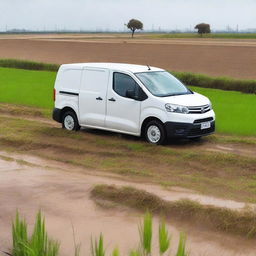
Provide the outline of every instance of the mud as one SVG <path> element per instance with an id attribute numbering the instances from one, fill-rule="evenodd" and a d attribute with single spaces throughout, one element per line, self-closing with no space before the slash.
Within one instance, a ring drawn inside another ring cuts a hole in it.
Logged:
<path id="1" fill-rule="evenodd" d="M 107 177 L 101 176 L 99 172 L 93 173 L 90 170 L 85 174 L 80 173 L 78 169 L 73 168 L 69 165 L 62 164 L 58 166 L 56 161 L 48 161 L 32 156 L 20 155 L 2 151 L 0 161 L 0 225 L 1 249 L 7 250 L 11 241 L 10 227 L 11 221 L 14 216 L 16 209 L 20 210 L 21 214 L 25 216 L 31 229 L 36 212 L 41 209 L 46 217 L 47 227 L 51 235 L 61 241 L 61 251 L 63 256 L 70 255 L 73 251 L 73 246 L 72 223 L 74 227 L 77 242 L 81 242 L 82 247 L 82 251 L 81 255 L 88 255 L 91 236 L 98 236 L 101 231 L 105 236 L 105 243 L 109 253 L 117 244 L 122 252 L 126 253 L 132 248 L 136 247 L 139 238 L 137 226 L 140 220 L 140 214 L 129 209 L 118 207 L 101 207 L 93 202 L 88 195 L 93 185 L 103 183 L 107 184 L 130 185 L 155 193 L 165 199 L 170 200 L 176 199 L 193 194 L 193 191 L 175 188 L 171 191 L 165 191 L 164 189 L 148 184 L 140 184 L 121 181 L 116 177 Z M 170 232 L 172 236 L 172 249 L 177 248 L 178 233 L 183 230 L 187 235 L 187 246 L 191 256 L 196 255 L 207 255 L 211 256 L 222 255 L 248 255 L 246 256 L 255 255 L 256 248 L 255 242 L 238 237 L 232 237 L 224 235 L 221 233 L 209 232 L 178 223 L 168 222 Z M 241 204 L 229 203 L 224 200 L 229 207 L 240 208 Z M 24 164 L 19 160 L 24 160 L 29 163 L 37 163 L 37 167 Z M 157 231 L 157 218 L 154 218 L 155 231 Z M 154 247 L 155 253 L 157 250 L 157 244 L 155 241 Z M 9 161 L 4 160 L 8 155 Z M 12 162 L 10 158 L 14 158 Z"/>

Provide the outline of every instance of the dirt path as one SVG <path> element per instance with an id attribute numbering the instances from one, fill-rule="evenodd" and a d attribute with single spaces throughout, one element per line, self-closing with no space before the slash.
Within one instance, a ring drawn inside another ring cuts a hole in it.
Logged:
<path id="1" fill-rule="evenodd" d="M 202 150 L 204 150 L 214 152 L 228 153 L 249 157 L 255 157 L 255 153 L 256 147 L 255 145 L 247 145 L 249 144 L 238 145 L 235 143 L 229 143 L 223 144 L 225 145 L 216 142 L 216 143 L 209 142 L 199 143 L 192 144 L 191 141 L 188 141 L 189 145 L 189 148 L 193 150 L 195 148 Z M 50 119 L 48 119 L 40 117 L 32 116 L 20 115 L 24 120 L 42 122 L 40 123 L 46 124 L 52 127 L 60 127 L 61 125 Z M 180 148 L 180 143 L 178 142 L 171 142 L 170 146 L 168 147 L 175 148 Z M 18 115 L 13 114 L 9 114 L 7 113 L 5 114 L 1 114 L 1 117 L 15 117 Z M 181 142 L 183 150 L 187 148 L 183 146 L 187 142 Z"/>
<path id="2" fill-rule="evenodd" d="M 83 37 L 68 37 L 51 35 L 53 36 L 13 37 L 3 37 L 0 41 L 0 58 L 5 58 L 26 59 L 54 63 L 83 62 L 119 62 L 143 64 L 147 64 L 161 67 L 166 69 L 178 71 L 186 71 L 199 73 L 203 73 L 215 76 L 228 76 L 238 78 L 246 78 L 255 79 L 256 75 L 255 65 L 256 63 L 256 40 L 235 40 L 189 39 L 162 39 L 164 40 L 141 39 L 129 40 L 121 38 L 109 38 L 95 39 Z"/>
<path id="3" fill-rule="evenodd" d="M 105 233 L 106 244 L 109 251 L 118 244 L 120 248 L 121 252 L 126 252 L 135 247 L 138 240 L 137 224 L 139 223 L 140 217 L 136 212 L 123 208 L 112 208 L 103 209 L 90 200 L 89 192 L 93 185 L 101 183 L 124 185 L 131 185 L 132 184 L 120 180 L 113 177 L 107 177 L 92 175 L 88 169 L 88 174 L 83 174 L 73 168 L 71 173 L 71 166 L 63 164 L 56 166 L 56 161 L 47 161 L 39 158 L 1 152 L 0 165 L 0 203 L 1 207 L 0 216 L 0 222 L 1 249 L 6 249 L 10 243 L 10 224 L 17 208 L 24 214 L 30 226 L 37 210 L 41 208 L 46 217 L 47 225 L 50 234 L 62 241 L 62 252 L 64 256 L 73 253 L 73 244 L 71 220 L 74 226 L 76 234 L 76 240 L 82 243 L 82 255 L 89 251 L 91 235 L 96 236 L 101 232 Z M 196 255 L 207 255 L 211 256 L 222 255 L 232 256 L 237 255 L 255 255 L 256 247 L 254 241 L 250 241 L 213 232 L 208 232 L 177 223 L 168 223 L 172 238 L 172 247 L 176 249 L 179 230 L 185 231 L 188 238 L 188 248 L 191 256 Z M 158 194 L 168 200 L 177 194 L 188 194 L 188 191 L 165 191 L 157 186 L 147 185 L 141 185 L 134 183 L 132 185 L 141 188 L 146 189 Z M 31 164 L 37 164 L 37 167 L 25 164 L 20 160 L 25 160 Z M 157 230 L 157 220 L 155 217 L 155 230 Z M 154 251 L 158 250 L 155 244 Z M 8 161 L 3 159 L 9 157 Z M 9 158 L 12 157 L 14 161 Z"/>

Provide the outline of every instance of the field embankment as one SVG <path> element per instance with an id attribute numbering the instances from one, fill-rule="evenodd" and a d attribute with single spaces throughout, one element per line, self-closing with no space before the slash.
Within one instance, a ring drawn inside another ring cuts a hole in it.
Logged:
<path id="1" fill-rule="evenodd" d="M 119 187 L 107 185 L 96 185 L 91 192 L 92 198 L 107 200 L 140 210 L 144 212 L 148 210 L 153 213 L 161 215 L 167 218 L 174 218 L 184 222 L 193 223 L 194 225 L 226 232 L 229 233 L 242 235 L 248 237 L 256 237 L 256 213 L 254 209 L 234 210 L 224 208 L 220 208 L 215 206 L 203 205 L 197 202 L 186 199 L 182 199 L 175 201 L 167 201 L 151 193 L 131 187 Z"/>

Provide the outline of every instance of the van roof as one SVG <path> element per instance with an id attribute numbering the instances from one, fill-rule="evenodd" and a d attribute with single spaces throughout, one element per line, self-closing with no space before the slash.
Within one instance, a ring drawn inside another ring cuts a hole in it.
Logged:
<path id="1" fill-rule="evenodd" d="M 133 73 L 140 72 L 145 72 L 149 71 L 148 66 L 146 65 L 127 64 L 123 63 L 102 63 L 98 62 L 100 63 L 82 63 L 64 64 L 60 66 L 63 68 L 83 68 L 87 67 L 98 68 L 104 68 L 114 70 L 125 71 L 129 71 Z M 154 67 L 150 66 L 150 70 L 153 71 L 162 71 L 164 70 L 156 67 Z"/>

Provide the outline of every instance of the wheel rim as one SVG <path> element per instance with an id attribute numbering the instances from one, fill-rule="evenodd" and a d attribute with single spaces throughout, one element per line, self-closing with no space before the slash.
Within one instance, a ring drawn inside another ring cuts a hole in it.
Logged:
<path id="1" fill-rule="evenodd" d="M 151 125 L 148 129 L 147 132 L 147 136 L 149 140 L 151 143 L 155 143 L 159 142 L 159 141 L 161 138 L 161 132 L 159 128 L 155 125 Z"/>
<path id="2" fill-rule="evenodd" d="M 67 115 L 64 120 L 64 125 L 67 130 L 73 130 L 74 128 L 75 122 L 73 117 L 69 115 Z"/>

